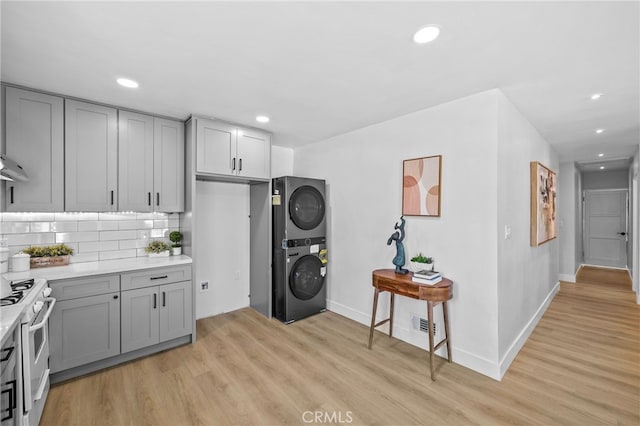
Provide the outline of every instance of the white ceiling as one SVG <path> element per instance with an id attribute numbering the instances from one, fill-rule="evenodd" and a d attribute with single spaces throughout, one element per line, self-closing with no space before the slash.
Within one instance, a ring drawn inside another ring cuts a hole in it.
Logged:
<path id="1" fill-rule="evenodd" d="M 19 85 L 183 119 L 195 113 L 272 130 L 275 145 L 296 147 L 492 88 L 500 88 L 558 152 L 562 161 L 589 161 L 627 158 L 637 151 L 640 138 L 640 39 L 638 2 L 321 2 L 43 2 L 1 2 L 1 80 Z M 442 36 L 429 45 L 419 46 L 410 41 L 414 31 L 425 24 L 439 24 Z M 135 91 L 115 85 L 115 77 L 131 77 L 141 84 Z M 271 123 L 264 125 L 254 122 L 256 114 L 270 115 Z M 598 102 L 588 99 L 595 92 L 605 93 Z M 607 129 L 597 136 L 595 128 Z"/>

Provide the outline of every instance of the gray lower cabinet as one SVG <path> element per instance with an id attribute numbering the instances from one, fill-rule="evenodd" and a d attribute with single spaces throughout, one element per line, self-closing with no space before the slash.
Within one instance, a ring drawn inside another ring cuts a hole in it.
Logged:
<path id="1" fill-rule="evenodd" d="M 50 353 L 50 366 L 53 382 L 71 378 L 179 345 L 195 341 L 191 265 L 179 265 L 95 276 L 49 281 L 53 296 L 57 300 L 49 321 Z"/>
<path id="2" fill-rule="evenodd" d="M 50 318 L 50 363 L 51 373 L 54 373 L 120 354 L 120 291 L 116 292 L 68 300 L 57 301 Z"/>
<path id="3" fill-rule="evenodd" d="M 122 353 L 132 351 L 186 335 L 191 334 L 193 326 L 192 287 L 192 281 L 181 282 L 122 291 L 122 321 L 121 325 Z"/>

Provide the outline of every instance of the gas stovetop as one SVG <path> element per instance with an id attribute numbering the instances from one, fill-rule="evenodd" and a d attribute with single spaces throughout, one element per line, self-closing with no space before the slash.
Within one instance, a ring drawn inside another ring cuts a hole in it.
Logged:
<path id="1" fill-rule="evenodd" d="M 34 279 L 27 279 L 29 280 L 15 281 L 11 281 L 12 294 L 4 298 L 0 299 L 0 306 L 8 306 L 16 304 L 22 301 L 25 296 L 30 289 L 34 286 Z"/>

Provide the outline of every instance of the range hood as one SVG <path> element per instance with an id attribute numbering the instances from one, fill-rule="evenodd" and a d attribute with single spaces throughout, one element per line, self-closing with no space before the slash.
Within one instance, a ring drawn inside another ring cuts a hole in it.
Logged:
<path id="1" fill-rule="evenodd" d="M 0 179 L 5 180 L 13 181 L 17 180 L 22 181 L 28 181 L 28 177 L 25 171 L 19 164 L 12 160 L 8 158 L 3 154 L 0 154 Z"/>

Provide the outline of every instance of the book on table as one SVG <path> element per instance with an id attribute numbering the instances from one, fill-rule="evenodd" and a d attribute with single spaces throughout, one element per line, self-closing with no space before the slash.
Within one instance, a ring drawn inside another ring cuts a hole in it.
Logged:
<path id="1" fill-rule="evenodd" d="M 413 276 L 418 278 L 429 279 L 436 278 L 441 276 L 440 272 L 436 271 L 426 270 L 421 270 L 413 273 Z"/>
<path id="2" fill-rule="evenodd" d="M 440 276 L 434 278 L 428 279 L 417 277 L 415 275 L 412 277 L 412 281 L 421 284 L 432 285 L 436 284 L 441 281 L 442 281 L 442 277 Z"/>

